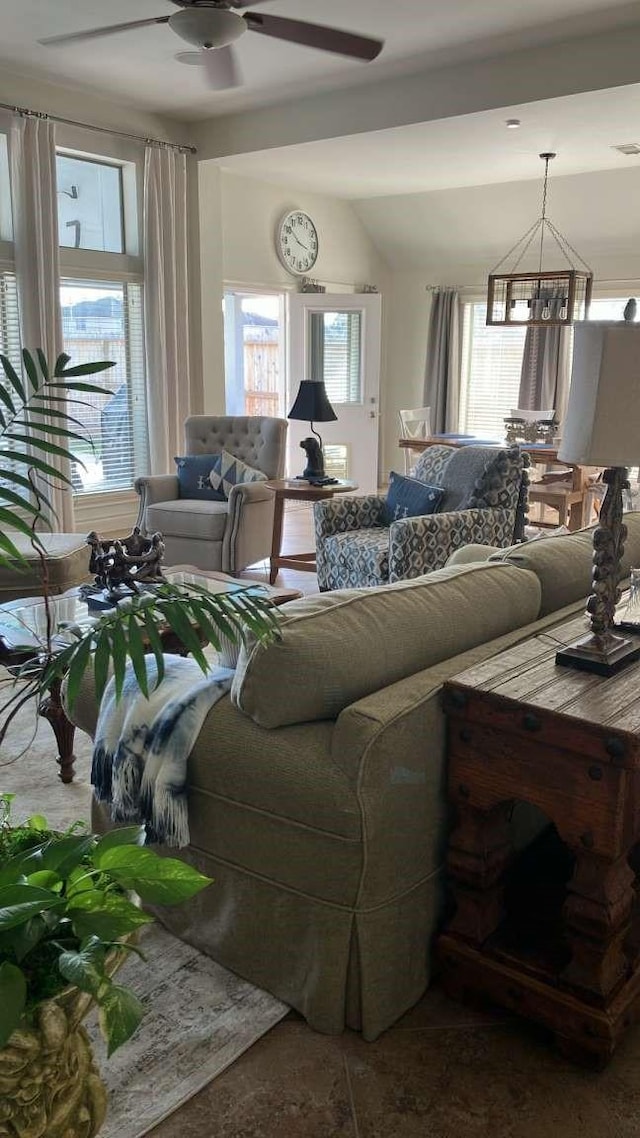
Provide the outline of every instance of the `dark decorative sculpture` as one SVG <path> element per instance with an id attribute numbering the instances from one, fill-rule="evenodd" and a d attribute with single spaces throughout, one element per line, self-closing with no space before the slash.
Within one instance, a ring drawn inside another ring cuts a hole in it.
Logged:
<path id="1" fill-rule="evenodd" d="M 301 478 L 317 485 L 322 485 L 335 484 L 338 480 L 325 474 L 324 457 L 321 445 L 315 437 L 309 436 L 302 440 L 299 445 L 305 451 L 307 459 L 307 463 Z"/>
<path id="2" fill-rule="evenodd" d="M 156 533 L 149 537 L 143 536 L 139 527 L 135 527 L 131 534 L 120 540 L 102 540 L 94 530 L 89 533 L 86 540 L 91 550 L 89 569 L 95 576 L 95 584 L 82 587 L 81 591 L 92 607 L 109 607 L 125 596 L 139 592 L 140 586 L 164 581 L 161 567 L 165 548 L 161 533 Z"/>
<path id="3" fill-rule="evenodd" d="M 319 442 L 315 437 L 310 436 L 303 439 L 299 444 L 306 454 L 307 462 L 302 477 L 305 479 L 320 478 L 324 478 L 325 474 L 324 461 L 322 449 Z"/>

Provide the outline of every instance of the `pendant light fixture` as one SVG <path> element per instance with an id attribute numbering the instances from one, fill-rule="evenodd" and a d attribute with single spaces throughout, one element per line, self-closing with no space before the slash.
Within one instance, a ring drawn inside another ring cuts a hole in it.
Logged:
<path id="1" fill-rule="evenodd" d="M 556 155 L 550 152 L 539 154 L 545 165 L 541 215 L 493 269 L 488 280 L 487 311 L 486 324 L 504 326 L 535 326 L 572 325 L 576 319 L 586 319 L 591 298 L 593 275 L 587 264 L 547 216 L 547 198 L 549 163 Z M 551 237 L 569 267 L 556 270 L 543 270 L 543 259 L 545 234 Z M 537 247 L 538 251 L 538 271 L 520 272 L 516 271 L 532 246 Z M 500 272 L 507 261 L 511 261 L 511 272 Z"/>

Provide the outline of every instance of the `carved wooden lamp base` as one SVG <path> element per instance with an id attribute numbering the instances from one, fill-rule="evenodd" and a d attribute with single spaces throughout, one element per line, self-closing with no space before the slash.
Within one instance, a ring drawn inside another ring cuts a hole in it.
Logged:
<path id="1" fill-rule="evenodd" d="M 593 540 L 594 547 L 592 584 L 593 590 L 586 607 L 591 617 L 591 634 L 556 653 L 556 663 L 607 676 L 612 675 L 640 657 L 640 639 L 625 636 L 614 630 L 615 607 L 620 598 L 619 582 L 621 562 L 627 530 L 622 522 L 623 510 L 623 490 L 628 487 L 627 470 L 623 467 L 612 467 L 605 470 L 603 478 L 607 488 Z"/>

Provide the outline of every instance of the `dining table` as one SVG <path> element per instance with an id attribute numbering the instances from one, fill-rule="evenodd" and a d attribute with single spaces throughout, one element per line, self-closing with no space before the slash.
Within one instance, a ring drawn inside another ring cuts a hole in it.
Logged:
<path id="1" fill-rule="evenodd" d="M 562 511 L 568 515 L 568 530 L 573 531 L 588 525 L 591 519 L 587 515 L 590 511 L 588 489 L 593 473 L 593 468 L 559 460 L 558 446 L 545 443 L 523 443 L 517 443 L 529 456 L 532 464 L 545 467 L 546 481 L 532 481 L 529 488 L 529 503 L 539 502 L 558 509 L 562 525 Z M 504 439 L 489 440 L 467 435 L 433 434 L 422 438 L 414 437 L 401 437 L 397 442 L 401 449 L 422 452 L 432 446 L 443 445 L 459 448 L 470 445 L 482 445 L 490 447 L 508 446 Z M 567 479 L 559 475 L 558 481 L 553 480 L 552 466 L 559 466 L 571 473 Z"/>

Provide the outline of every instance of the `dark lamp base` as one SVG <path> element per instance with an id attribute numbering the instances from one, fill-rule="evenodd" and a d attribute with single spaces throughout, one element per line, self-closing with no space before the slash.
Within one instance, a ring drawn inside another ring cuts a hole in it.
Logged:
<path id="1" fill-rule="evenodd" d="M 556 663 L 605 676 L 613 675 L 640 657 L 640 640 L 632 639 L 608 631 L 601 635 L 591 634 L 557 652 Z"/>

